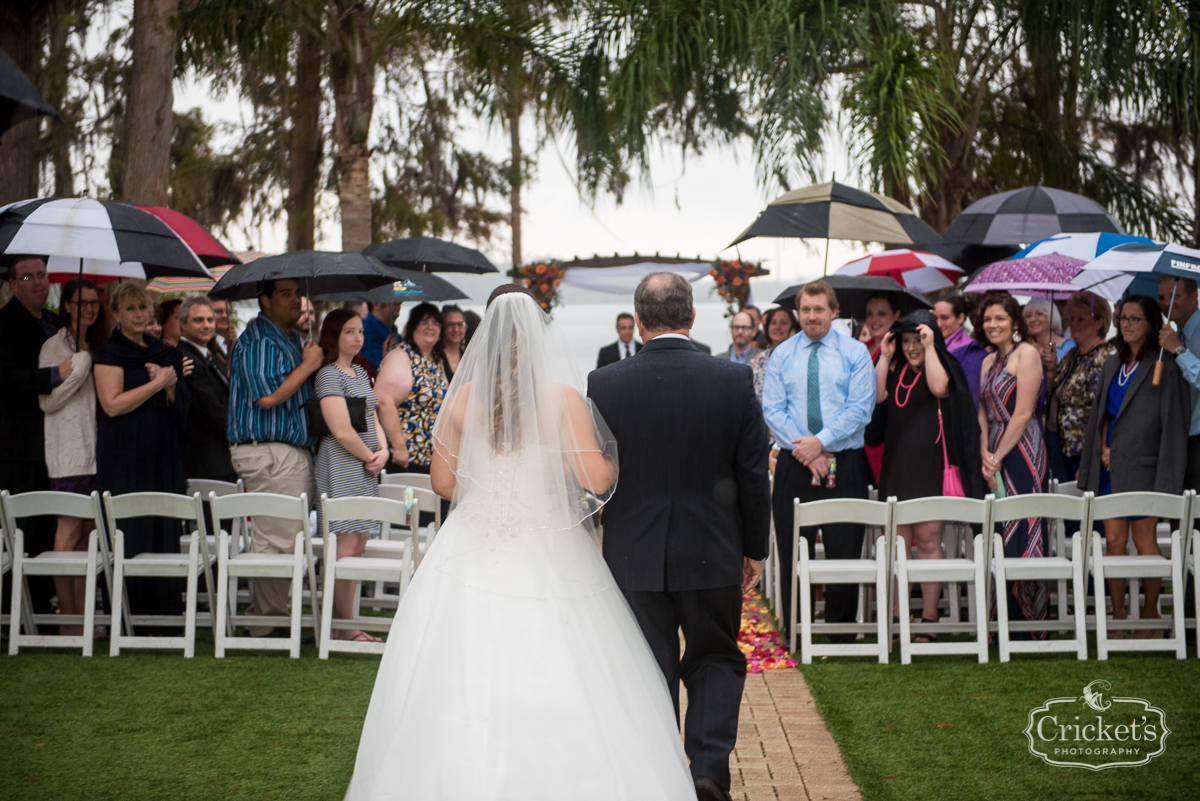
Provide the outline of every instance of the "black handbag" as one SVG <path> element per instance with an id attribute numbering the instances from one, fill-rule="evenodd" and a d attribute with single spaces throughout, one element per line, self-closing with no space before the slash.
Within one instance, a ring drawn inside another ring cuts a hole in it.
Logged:
<path id="1" fill-rule="evenodd" d="M 353 430 L 358 433 L 365 433 L 368 429 L 368 420 L 366 402 L 366 397 L 349 397 L 345 375 L 341 374 L 344 399 L 346 403 Z M 318 439 L 332 433 L 328 427 L 321 410 L 319 398 L 312 398 L 304 403 L 309 417 L 309 434 Z"/>

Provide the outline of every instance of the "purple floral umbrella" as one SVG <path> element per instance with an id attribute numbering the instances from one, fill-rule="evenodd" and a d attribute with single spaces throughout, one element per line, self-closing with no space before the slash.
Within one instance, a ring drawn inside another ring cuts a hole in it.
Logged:
<path id="1" fill-rule="evenodd" d="M 1032 297 L 1059 300 L 1068 298 L 1081 288 L 1071 282 L 1086 263 L 1082 260 L 1056 253 L 1039 256 L 995 262 L 983 268 L 965 288 L 965 292 L 982 293 L 993 291 L 1003 291 Z"/>

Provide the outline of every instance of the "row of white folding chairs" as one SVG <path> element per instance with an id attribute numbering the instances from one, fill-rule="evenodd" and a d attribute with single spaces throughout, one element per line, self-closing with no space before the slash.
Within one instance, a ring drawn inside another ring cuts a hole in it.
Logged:
<path id="1" fill-rule="evenodd" d="M 1098 658 L 1107 659 L 1109 651 L 1173 650 L 1181 660 L 1186 654 L 1182 602 L 1185 574 L 1195 564 L 1193 526 L 1194 491 L 1177 496 L 1158 493 L 1124 493 L 1097 498 L 1092 495 L 1038 494 L 983 500 L 942 497 L 899 502 L 841 499 L 801 504 L 795 499 L 794 547 L 798 558 L 793 587 L 791 649 L 795 652 L 799 633 L 801 657 L 806 664 L 819 655 L 873 655 L 886 664 L 891 648 L 892 581 L 900 582 L 902 598 L 907 598 L 908 583 L 962 581 L 973 587 L 974 624 L 909 624 L 907 614 L 900 613 L 898 625 L 902 664 L 909 664 L 914 654 L 970 653 L 987 662 L 987 632 L 996 631 L 1002 663 L 1016 652 L 1071 651 L 1080 659 L 1087 659 L 1086 628 L 1088 557 L 1096 588 L 1096 630 Z M 993 579 L 999 588 L 1014 580 L 1070 581 L 1075 596 L 1075 614 L 1045 621 L 1008 621 L 1007 603 L 996 602 L 997 622 L 988 624 Z M 1170 621 L 1106 620 L 1104 588 L 1107 578 L 1169 578 L 1177 598 Z M 1027 517 L 1080 521 L 1080 533 L 1074 534 L 1070 557 L 1006 558 L 997 526 Z M 975 537 L 972 559 L 911 560 L 905 548 L 896 548 L 896 527 L 929 521 L 950 521 L 979 526 L 982 533 Z M 1100 536 L 1093 534 L 1097 520 L 1149 516 L 1183 522 L 1171 535 L 1170 556 L 1143 555 L 1107 556 Z M 811 585 L 833 583 L 873 583 L 880 601 L 876 623 L 814 623 L 810 599 Z M 812 561 L 800 544 L 799 529 L 836 523 L 852 523 L 884 530 L 875 545 L 875 558 Z M 1171 635 L 1161 640 L 1149 639 L 1110 640 L 1107 629 L 1169 627 Z M 813 633 L 862 634 L 874 631 L 876 643 L 812 643 Z M 912 643 L 911 634 L 974 631 L 974 641 Z M 1011 640 L 1013 631 L 1068 631 L 1072 636 L 1063 639 Z"/>
<path id="2" fill-rule="evenodd" d="M 209 609 L 216 612 L 206 622 L 213 626 L 218 657 L 228 648 L 283 648 L 298 658 L 304 572 L 309 580 L 315 637 L 321 642 L 316 606 L 315 546 L 319 552 L 324 539 L 309 535 L 307 499 L 261 493 L 218 494 L 214 489 L 209 495 L 214 520 L 234 519 L 234 529 L 252 515 L 294 520 L 300 525 L 293 554 L 256 554 L 222 530 L 215 540 L 207 534 L 200 494 L 134 493 L 103 497 L 103 512 L 98 492 L 88 496 L 56 492 L 0 493 L 0 547 L 10 563 L 13 614 L 9 617 L 11 655 L 18 653 L 21 646 L 80 647 L 86 657 L 92 655 L 95 626 L 122 619 L 125 626 L 111 625 L 110 655 L 117 656 L 122 648 L 181 648 L 187 658 L 194 654 L 198 577 L 204 576 Z M 16 526 L 17 519 L 44 515 L 77 517 L 90 522 L 87 552 L 48 551 L 29 558 L 24 551 L 24 533 Z M 124 577 L 185 577 L 185 612 L 182 616 L 132 615 L 126 604 Z M 87 576 L 83 615 L 33 615 L 25 577 L 29 575 Z M 141 517 L 171 518 L 185 524 L 186 550 L 178 553 L 143 553 L 126 559 L 120 520 Z M 238 577 L 257 578 L 291 578 L 293 604 L 289 617 L 236 615 Z M 373 542 L 364 557 L 393 560 L 380 575 L 404 587 L 415 566 L 410 542 Z M 387 504 L 370 507 L 386 527 L 402 526 L 414 531 L 417 517 L 432 493 L 415 487 L 409 509 L 403 500 L 385 500 Z M 289 625 L 288 639 L 232 637 L 234 622 L 241 625 Z M 184 637 L 133 637 L 134 625 L 183 625 Z M 104 575 L 113 604 L 114 616 L 96 615 L 96 574 Z M 37 632 L 38 625 L 83 625 L 81 636 L 44 635 Z M 364 519 L 363 504 L 377 499 L 357 498 L 358 513 L 349 506 L 331 511 L 332 519 Z M 378 643 L 332 643 L 327 635 L 322 657 L 330 650 L 367 650 Z M 213 597 L 212 565 L 218 565 L 217 599 Z M 397 558 L 409 565 L 398 574 L 390 569 Z M 387 495 L 405 491 L 405 487 L 388 486 Z M 367 624 L 386 625 L 383 618 Z M 350 627 L 355 621 L 337 627 Z"/>

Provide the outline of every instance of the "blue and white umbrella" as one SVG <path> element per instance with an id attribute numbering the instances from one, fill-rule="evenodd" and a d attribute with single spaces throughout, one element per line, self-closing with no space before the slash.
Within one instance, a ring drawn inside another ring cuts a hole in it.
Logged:
<path id="1" fill-rule="evenodd" d="M 1174 244 L 1154 243 L 1150 244 L 1130 243 L 1111 248 L 1082 267 L 1080 272 L 1071 282 L 1076 285 L 1114 302 L 1120 299 L 1136 278 L 1152 273 L 1200 280 L 1200 251 Z"/>
<path id="2" fill-rule="evenodd" d="M 1015 254 L 1011 259 L 1017 259 L 1054 254 L 1058 254 L 1089 262 L 1114 247 L 1128 243 L 1159 244 L 1146 237 L 1106 232 L 1097 233 L 1066 233 L 1048 237 L 1032 244 Z"/>

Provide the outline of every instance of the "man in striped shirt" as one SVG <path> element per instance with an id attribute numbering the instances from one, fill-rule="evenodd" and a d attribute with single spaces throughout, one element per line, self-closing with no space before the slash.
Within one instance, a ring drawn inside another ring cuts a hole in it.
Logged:
<path id="1" fill-rule="evenodd" d="M 229 415 L 227 430 L 233 467 L 249 491 L 299 496 L 304 491 L 313 499 L 312 446 L 305 403 L 312 395 L 308 380 L 322 365 L 323 353 L 314 341 L 303 345 L 293 329 L 302 313 L 299 281 L 288 279 L 263 282 L 258 298 L 260 313 L 237 339 L 231 355 Z M 257 516 L 252 519 L 252 553 L 291 553 L 294 547 L 295 523 Z M 254 579 L 250 615 L 287 615 L 289 579 Z M 250 636 L 266 636 L 272 633 L 272 627 L 248 627 Z"/>

